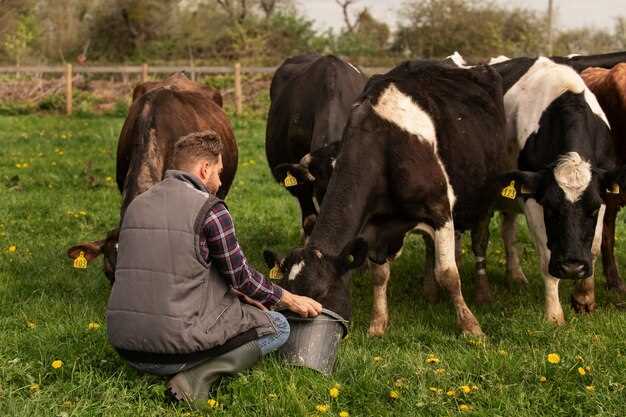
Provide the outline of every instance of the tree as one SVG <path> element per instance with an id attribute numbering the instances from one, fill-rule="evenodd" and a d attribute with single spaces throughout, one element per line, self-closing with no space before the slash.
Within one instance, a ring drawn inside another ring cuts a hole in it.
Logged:
<path id="1" fill-rule="evenodd" d="M 347 32 L 353 32 L 354 30 L 354 25 L 351 23 L 348 9 L 351 5 L 355 4 L 358 0 L 335 0 L 336 2 L 342 9 L 343 16 L 346 27 Z"/>
<path id="2" fill-rule="evenodd" d="M 19 67 L 35 36 L 31 19 L 27 16 L 22 16 L 17 23 L 15 30 L 13 32 L 5 34 L 3 42 L 3 47 L 6 53 L 14 60 L 15 64 Z"/>

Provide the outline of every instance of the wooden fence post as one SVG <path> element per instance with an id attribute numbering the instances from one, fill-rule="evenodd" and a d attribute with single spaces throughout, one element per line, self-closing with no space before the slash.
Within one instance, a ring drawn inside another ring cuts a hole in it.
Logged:
<path id="1" fill-rule="evenodd" d="M 66 64 L 65 72 L 66 94 L 66 114 L 71 116 L 72 112 L 72 104 L 73 96 L 72 90 L 73 84 L 72 64 Z"/>
<path id="2" fill-rule="evenodd" d="M 141 81 L 142 83 L 148 81 L 148 64 L 144 63 L 142 66 L 142 70 Z"/>
<path id="3" fill-rule="evenodd" d="M 240 63 L 236 63 L 234 69 L 235 81 L 234 79 L 235 85 L 235 96 L 236 114 L 239 115 L 242 113 L 242 98 L 241 75 L 241 67 Z"/>

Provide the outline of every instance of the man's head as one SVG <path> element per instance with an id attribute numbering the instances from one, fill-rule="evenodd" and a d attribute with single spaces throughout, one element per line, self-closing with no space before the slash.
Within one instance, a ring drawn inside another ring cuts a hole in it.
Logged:
<path id="1" fill-rule="evenodd" d="M 220 174 L 223 168 L 222 157 L 223 145 L 217 133 L 211 130 L 192 133 L 181 138 L 175 145 L 172 160 L 172 165 L 174 169 L 185 171 L 199 178 L 206 187 L 209 192 L 216 194 L 221 185 Z"/>

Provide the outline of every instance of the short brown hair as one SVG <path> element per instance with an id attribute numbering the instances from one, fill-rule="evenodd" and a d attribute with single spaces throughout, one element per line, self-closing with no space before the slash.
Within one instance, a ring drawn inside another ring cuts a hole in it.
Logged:
<path id="1" fill-rule="evenodd" d="M 187 168 L 202 159 L 207 159 L 213 162 L 217 162 L 219 156 L 223 150 L 223 144 L 218 134 L 213 129 L 200 132 L 195 132 L 187 135 L 179 139 L 176 143 L 174 148 L 172 161 L 174 169 L 182 169 Z"/>

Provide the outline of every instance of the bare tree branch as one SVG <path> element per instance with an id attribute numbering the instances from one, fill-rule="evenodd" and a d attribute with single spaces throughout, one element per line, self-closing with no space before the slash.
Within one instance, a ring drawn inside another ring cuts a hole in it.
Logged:
<path id="1" fill-rule="evenodd" d="M 273 13 L 275 9 L 276 4 L 276 0 L 260 0 L 260 6 L 263 11 L 265 14 L 265 18 L 268 19 Z"/>
<path id="2" fill-rule="evenodd" d="M 344 19 L 347 29 L 350 33 L 354 31 L 354 26 L 350 21 L 349 13 L 348 12 L 348 8 L 353 4 L 357 2 L 359 0 L 335 0 L 336 2 L 342 9 Z"/>

